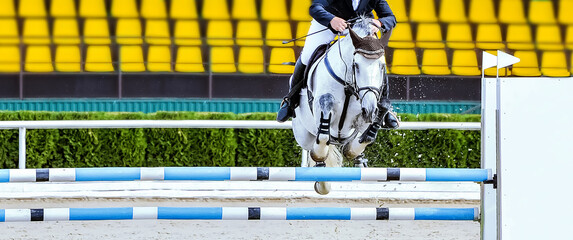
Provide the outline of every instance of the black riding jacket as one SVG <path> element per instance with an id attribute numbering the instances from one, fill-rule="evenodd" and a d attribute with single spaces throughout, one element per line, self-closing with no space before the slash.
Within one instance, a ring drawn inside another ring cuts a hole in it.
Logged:
<path id="1" fill-rule="evenodd" d="M 395 27 L 396 23 L 396 19 L 386 0 L 361 0 L 357 10 L 353 10 L 352 0 L 314 0 L 310 7 L 309 12 L 312 17 L 321 24 L 328 27 L 332 30 L 330 22 L 335 16 L 347 20 L 362 15 L 373 18 L 372 10 L 374 10 L 378 16 L 385 31 L 389 30 Z"/>

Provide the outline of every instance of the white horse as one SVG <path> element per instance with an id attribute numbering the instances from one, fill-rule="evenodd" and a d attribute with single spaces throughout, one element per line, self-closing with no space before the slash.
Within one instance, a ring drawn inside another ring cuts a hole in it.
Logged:
<path id="1" fill-rule="evenodd" d="M 380 110 L 381 89 L 385 83 L 385 74 L 386 64 L 384 56 L 384 42 L 376 38 L 371 27 L 371 19 L 362 17 L 349 31 L 350 37 L 345 37 L 334 43 L 324 55 L 310 67 L 307 82 L 307 87 L 301 91 L 300 105 L 295 111 L 295 117 L 292 122 L 295 139 L 302 148 L 310 152 L 310 156 L 317 166 L 339 167 L 342 163 L 342 157 L 337 147 L 341 145 L 344 157 L 354 160 L 355 166 L 366 167 L 366 160 L 361 156 L 365 148 L 375 140 L 377 131 L 381 128 L 381 120 L 388 109 Z M 329 192 L 329 186 L 322 183 L 316 183 L 315 188 L 318 193 L 325 194 Z"/>

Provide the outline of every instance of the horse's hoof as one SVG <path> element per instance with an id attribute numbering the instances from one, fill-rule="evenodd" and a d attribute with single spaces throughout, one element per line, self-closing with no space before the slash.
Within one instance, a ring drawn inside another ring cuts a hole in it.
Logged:
<path id="1" fill-rule="evenodd" d="M 362 154 L 354 159 L 354 167 L 367 168 L 368 166 L 368 159 L 364 158 Z"/>
<path id="2" fill-rule="evenodd" d="M 330 183 L 326 182 L 315 182 L 314 187 L 315 190 L 318 194 L 323 195 L 327 195 L 330 191 L 331 188 Z"/>
<path id="3" fill-rule="evenodd" d="M 313 167 L 326 167 L 326 163 L 323 161 L 319 162 L 316 162 L 315 166 Z"/>
<path id="4" fill-rule="evenodd" d="M 369 167 L 368 166 L 367 163 L 357 163 L 359 164 L 354 164 L 354 167 L 365 168 Z"/>

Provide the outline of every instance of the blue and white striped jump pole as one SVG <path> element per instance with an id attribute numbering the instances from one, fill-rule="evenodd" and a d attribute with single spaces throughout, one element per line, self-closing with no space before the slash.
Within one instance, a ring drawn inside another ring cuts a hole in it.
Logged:
<path id="1" fill-rule="evenodd" d="M 124 181 L 185 180 L 216 181 L 350 181 L 460 181 L 481 182 L 494 179 L 490 169 L 481 169 L 407 168 L 326 168 L 298 167 L 294 168 L 266 167 L 169 167 L 147 168 L 64 168 L 42 169 L 0 169 L 0 182 L 63 182 L 86 181 Z"/>
<path id="2" fill-rule="evenodd" d="M 264 207 L 127 207 L 123 208 L 57 208 L 35 209 L 0 209 L 0 222 L 54 221 L 78 221 L 101 220 L 129 220 L 152 219 L 175 220 L 452 220 L 473 221 L 478 220 L 479 212 L 478 208 L 334 208 L 330 207 L 306 208 Z"/>

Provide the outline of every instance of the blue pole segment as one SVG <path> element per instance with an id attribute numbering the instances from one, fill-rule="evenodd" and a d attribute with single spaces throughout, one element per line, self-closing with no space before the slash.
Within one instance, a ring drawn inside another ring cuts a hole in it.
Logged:
<path id="1" fill-rule="evenodd" d="M 295 171 L 295 177 L 296 181 L 346 181 L 361 180 L 361 168 L 329 168 L 297 167 Z"/>
<path id="2" fill-rule="evenodd" d="M 69 208 L 69 219 L 72 220 L 120 220 L 133 219 L 133 208 Z"/>
<path id="3" fill-rule="evenodd" d="M 194 180 L 217 181 L 230 180 L 230 167 L 175 167 L 171 168 L 164 168 L 164 180 Z"/>
<path id="4" fill-rule="evenodd" d="M 221 220 L 223 215 L 222 214 L 222 207 L 158 207 L 158 219 L 182 219 L 195 220 L 199 219 L 210 220 Z"/>
<path id="5" fill-rule="evenodd" d="M 475 208 L 415 208 L 415 220 L 472 220 L 476 219 L 475 212 Z"/>
<path id="6" fill-rule="evenodd" d="M 109 168 L 76 168 L 76 181 L 127 181 L 140 180 L 140 168 L 117 168 L 111 167 Z"/>
<path id="7" fill-rule="evenodd" d="M 287 208 L 286 220 L 351 220 L 351 208 Z"/>
<path id="8" fill-rule="evenodd" d="M 0 209 L 0 222 L 5 222 L 5 211 L 4 209 Z"/>
<path id="9" fill-rule="evenodd" d="M 443 168 L 427 168 L 426 171 L 426 181 L 465 181 L 482 182 L 488 180 L 488 169 L 465 169 Z"/>
<path id="10" fill-rule="evenodd" d="M 9 182 L 10 178 L 10 173 L 9 169 L 0 169 L 0 182 Z"/>

